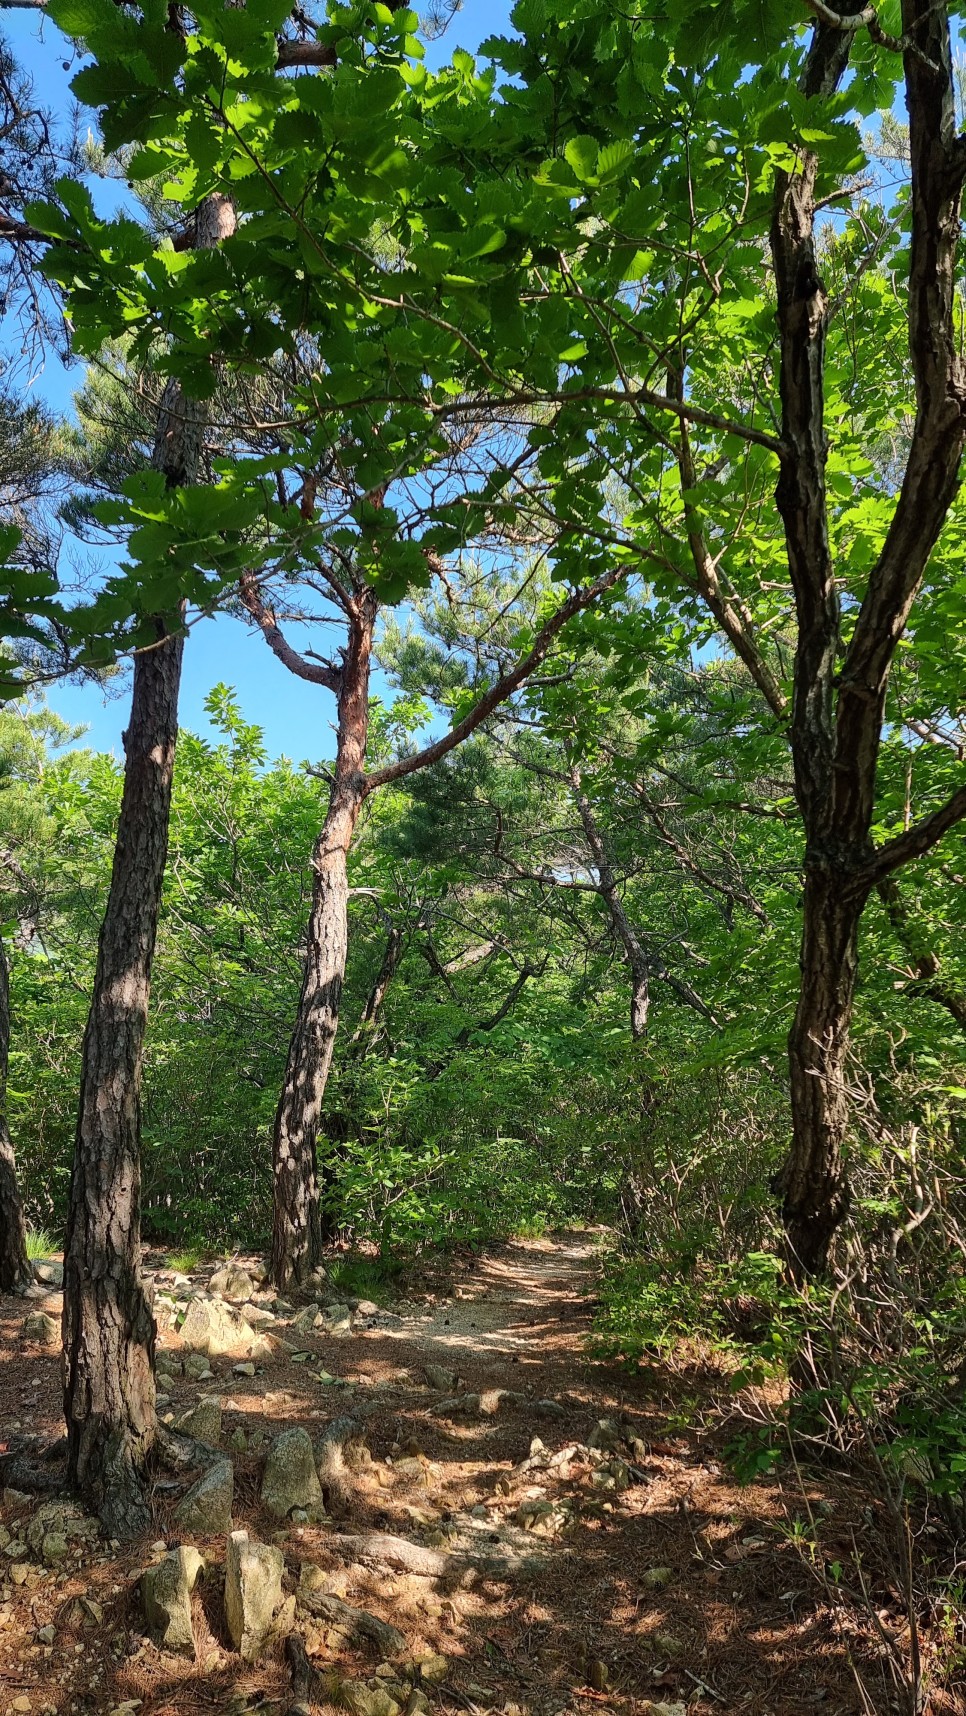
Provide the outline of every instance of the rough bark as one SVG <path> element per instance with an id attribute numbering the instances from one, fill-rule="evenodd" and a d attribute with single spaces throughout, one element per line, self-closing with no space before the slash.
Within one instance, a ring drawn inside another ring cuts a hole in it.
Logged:
<path id="1" fill-rule="evenodd" d="M 372 591 L 362 590 L 353 600 L 344 662 L 339 676 L 337 754 L 327 813 L 313 853 L 313 893 L 300 998 L 273 1133 L 273 1222 L 270 1277 L 280 1289 L 303 1282 L 320 1261 L 323 1238 L 316 1148 L 322 1115 L 322 1105 L 337 1033 L 348 945 L 348 853 L 366 792 L 364 765 L 368 732 L 370 663 L 377 604 Z"/>
<path id="2" fill-rule="evenodd" d="M 30 1283 L 32 1273 L 26 1251 L 26 1230 L 23 1209 L 18 1186 L 13 1145 L 10 1137 L 7 1114 L 7 1087 L 10 1033 L 9 980 L 5 949 L 0 938 L 0 1292 L 19 1292 Z"/>
<path id="3" fill-rule="evenodd" d="M 784 528 L 798 623 L 791 736 L 797 795 L 806 834 L 800 995 L 789 1039 L 793 1137 L 789 1157 L 780 1179 L 790 1272 L 799 1279 L 825 1270 L 832 1238 L 849 1202 L 844 1153 L 848 1114 L 845 1073 L 858 963 L 858 927 L 868 894 L 892 869 L 936 838 L 966 809 L 966 795 L 957 794 L 944 810 L 875 853 L 872 840 L 877 764 L 891 664 L 926 566 L 957 489 L 964 434 L 964 375 L 954 336 L 953 297 L 963 163 L 956 135 L 947 8 L 928 0 L 903 0 L 904 62 L 912 167 L 909 328 L 918 411 L 903 484 L 881 555 L 872 571 L 840 673 L 841 615 L 828 531 L 825 483 L 824 372 L 828 303 L 820 272 L 815 236 L 816 156 L 802 149 L 795 169 L 778 175 L 771 238 L 778 304 L 783 453 L 776 497 Z M 816 29 L 803 80 L 805 95 L 829 94 L 835 89 L 847 64 L 849 33 L 822 24 Z"/>
<path id="4" fill-rule="evenodd" d="M 81 1086 L 66 1238 L 63 1328 L 69 1479 L 99 1515 L 109 1535 L 126 1540 L 151 1524 L 144 1481 L 156 1434 L 154 1369 L 155 1324 L 140 1270 L 140 1084 L 154 950 L 166 854 L 184 640 L 178 617 L 154 619 L 157 641 L 135 657 L 131 714 L 125 738 L 124 782 L 109 895 L 100 934 L 93 995 L 83 1044 Z M 171 381 L 165 390 L 156 431 L 154 462 L 171 488 L 198 481 L 205 419 L 202 406 Z M 198 213 L 196 244 L 212 246 L 234 229 L 234 210 L 227 199 L 211 197 Z"/>

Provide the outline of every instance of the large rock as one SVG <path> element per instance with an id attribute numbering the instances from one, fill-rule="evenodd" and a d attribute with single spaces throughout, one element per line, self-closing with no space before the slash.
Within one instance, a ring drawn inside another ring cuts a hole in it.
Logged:
<path id="1" fill-rule="evenodd" d="M 255 1289 L 255 1283 L 248 1271 L 236 1263 L 232 1263 L 214 1272 L 209 1283 L 209 1292 L 219 1295 L 225 1299 L 238 1304 L 247 1303 Z"/>
<path id="2" fill-rule="evenodd" d="M 230 1530 L 233 1495 L 234 1472 L 230 1461 L 220 1460 L 189 1488 L 175 1510 L 174 1519 L 183 1531 L 206 1536 L 220 1535 Z"/>
<path id="3" fill-rule="evenodd" d="M 62 1288 L 64 1283 L 64 1267 L 62 1262 L 53 1258 L 40 1258 L 34 1264 L 34 1273 L 37 1281 L 48 1286 L 58 1289 Z"/>
<path id="4" fill-rule="evenodd" d="M 22 1327 L 24 1336 L 28 1339 L 36 1341 L 47 1348 L 55 1348 L 61 1346 L 61 1324 L 45 1312 L 36 1312 L 25 1317 Z"/>
<path id="5" fill-rule="evenodd" d="M 233 1644 L 245 1661 L 252 1661 L 259 1655 L 269 1637 L 276 1612 L 282 1605 L 281 1581 L 284 1568 L 284 1559 L 278 1548 L 250 1540 L 246 1531 L 235 1531 L 228 1536 L 225 1595 L 225 1608 L 228 1630 Z"/>
<path id="6" fill-rule="evenodd" d="M 302 1509 L 311 1517 L 320 1518 L 324 1512 L 323 1493 L 316 1470 L 312 1442 L 307 1432 L 300 1428 L 293 1428 L 276 1436 L 271 1444 L 265 1464 L 261 1493 L 262 1504 L 278 1519 L 286 1518 L 294 1508 Z"/>
<path id="7" fill-rule="evenodd" d="M 186 1346 L 212 1357 L 248 1351 L 254 1338 L 254 1332 L 247 1320 L 232 1306 L 220 1300 L 196 1298 L 189 1305 L 180 1333 Z"/>
<path id="8" fill-rule="evenodd" d="M 216 1398 L 205 1398 L 175 1421 L 175 1429 L 211 1447 L 218 1447 L 222 1431 L 222 1410 L 220 1401 Z"/>
<path id="9" fill-rule="evenodd" d="M 191 1613 L 191 1592 L 204 1565 L 202 1557 L 194 1546 L 182 1546 L 167 1554 L 160 1562 L 145 1571 L 140 1580 L 141 1595 L 148 1629 L 156 1643 L 167 1649 L 194 1656 L 195 1650 Z"/>

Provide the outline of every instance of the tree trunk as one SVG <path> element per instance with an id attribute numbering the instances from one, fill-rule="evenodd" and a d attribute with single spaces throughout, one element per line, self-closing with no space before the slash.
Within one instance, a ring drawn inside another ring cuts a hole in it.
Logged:
<path id="1" fill-rule="evenodd" d="M 798 1282 L 822 1273 L 826 1268 L 831 1240 L 849 1204 L 843 1152 L 849 1112 L 846 1067 L 858 965 L 858 934 L 865 897 L 840 871 L 817 867 L 806 870 L 799 998 L 788 1042 L 793 1136 L 791 1153 L 776 1186 L 781 1192 L 789 1273 Z"/>
<path id="2" fill-rule="evenodd" d="M 335 1044 L 348 948 L 348 854 L 366 790 L 364 763 L 368 731 L 370 662 L 377 605 L 373 593 L 364 589 L 354 600 L 338 695 L 337 759 L 327 813 L 313 855 L 314 880 L 301 994 L 276 1116 L 273 1140 L 273 1221 L 270 1276 L 280 1290 L 303 1282 L 319 1264 L 323 1237 L 316 1146 L 321 1122 L 323 1101 Z"/>
<path id="3" fill-rule="evenodd" d="M 18 1292 L 30 1283 L 32 1271 L 27 1257 L 25 1221 L 17 1181 L 14 1152 L 9 1133 L 7 1114 L 7 1085 L 10 1035 L 9 980 L 5 949 L 0 938 L 0 1292 Z"/>
<path id="4" fill-rule="evenodd" d="M 184 637 L 156 618 L 157 643 L 135 657 L 130 723 L 125 736 L 125 772 L 110 889 L 99 939 L 94 991 L 83 1044 L 81 1086 L 66 1240 L 63 1324 L 69 1479 L 100 1516 L 109 1537 L 135 1537 L 152 1522 L 143 1484 L 156 1433 L 154 1369 L 155 1324 L 140 1272 L 140 1084 L 153 959 L 167 847 Z M 153 463 L 173 489 L 199 480 L 206 408 L 170 380 L 159 413 Z M 197 212 L 195 246 L 209 249 L 235 230 L 235 212 L 229 198 L 209 197 Z"/>
<path id="5" fill-rule="evenodd" d="M 97 1510 L 110 1537 L 135 1537 L 151 1523 L 142 1485 L 156 1430 L 154 1377 L 155 1325 L 140 1273 L 140 1079 L 160 897 L 166 854 L 183 636 L 166 636 L 159 624 L 159 646 L 136 657 L 130 724 L 126 736 L 125 777 L 110 890 L 100 936 L 93 998 L 83 1045 L 82 1081 L 65 1252 L 64 1342 L 66 1354 L 65 1404 L 69 1476 L 85 1500 Z"/>

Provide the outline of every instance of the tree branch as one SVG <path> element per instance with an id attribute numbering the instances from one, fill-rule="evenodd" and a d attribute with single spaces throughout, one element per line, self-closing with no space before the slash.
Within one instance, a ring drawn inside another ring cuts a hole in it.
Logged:
<path id="1" fill-rule="evenodd" d="M 966 784 L 958 789 L 939 809 L 912 825 L 902 833 L 878 849 L 860 874 L 860 880 L 871 888 L 875 887 L 896 870 L 907 863 L 928 853 L 949 830 L 966 817 Z"/>
<path id="2" fill-rule="evenodd" d="M 324 687 L 338 696 L 342 686 L 342 674 L 332 664 L 325 662 L 310 662 L 290 645 L 277 624 L 273 612 L 265 606 L 254 577 L 249 574 L 240 581 L 239 592 L 241 601 L 261 631 L 270 649 L 288 670 L 298 677 Z"/>
<path id="3" fill-rule="evenodd" d="M 478 728 L 485 719 L 524 682 L 545 657 L 554 639 L 568 621 L 612 588 L 631 568 L 626 564 L 620 564 L 592 584 L 572 593 L 540 630 L 532 647 L 514 667 L 500 677 L 468 714 L 440 739 L 411 756 L 401 758 L 367 775 L 365 785 L 366 793 L 438 762 Z"/>

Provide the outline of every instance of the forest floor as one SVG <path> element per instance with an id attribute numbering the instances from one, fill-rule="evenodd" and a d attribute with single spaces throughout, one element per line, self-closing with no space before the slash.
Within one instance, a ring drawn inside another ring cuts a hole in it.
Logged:
<path id="1" fill-rule="evenodd" d="M 903 1641 L 904 1617 L 875 1505 L 844 1472 L 735 1484 L 722 1453 L 734 1430 L 711 1383 L 696 1371 L 636 1374 L 594 1360 L 587 1345 L 597 1267 L 594 1235 L 508 1243 L 420 1285 L 394 1313 L 340 1334 L 293 1332 L 286 1306 L 269 1328 L 272 1355 L 240 1375 L 231 1356 L 210 1359 L 211 1378 L 174 1375 L 160 1409 L 175 1419 L 210 1391 L 222 1404 L 222 1443 L 235 1467 L 233 1525 L 283 1549 L 289 1592 L 318 1587 L 391 1623 L 405 1634 L 407 1659 L 424 1663 L 408 1703 L 396 1670 L 363 1644 L 296 1611 L 312 1664 L 329 1675 L 313 1684 L 314 1709 L 383 1716 L 494 1711 L 510 1716 L 632 1716 L 808 1716 L 898 1710 L 887 1658 Z M 170 1654 L 147 1639 L 137 1586 L 140 1571 L 180 1539 L 171 1515 L 186 1480 L 163 1478 L 154 1492 L 156 1543 L 118 1546 L 68 1532 L 70 1551 L 46 1568 L 37 1547 L 37 1499 L 0 1497 L 0 1714 L 175 1716 L 288 1712 L 293 1688 L 282 1638 L 249 1665 L 230 1649 L 222 1600 L 226 1537 L 193 1537 L 207 1565 L 194 1593 L 195 1660 Z M 349 1414 L 362 1425 L 368 1449 L 320 1524 L 277 1524 L 260 1503 L 261 1468 L 271 1436 L 298 1423 L 317 1439 L 327 1420 Z M 24 1311 L 60 1311 L 56 1292 L 43 1301 L 0 1300 L 0 1434 L 60 1433 L 60 1355 L 22 1337 Z M 379 1532 L 444 1556 L 448 1571 L 439 1576 L 391 1567 L 359 1541 Z M 148 1258 L 160 1292 L 204 1293 L 212 1265 L 174 1283 L 161 1258 Z M 851 1565 L 860 1542 L 868 1594 L 835 1586 L 822 1569 Z M 966 1692 L 934 1687 L 929 1712 L 966 1712 Z M 790 1521 L 821 1520 L 821 1549 L 813 1555 Z M 159 1340 L 176 1371 L 185 1352 L 172 1327 Z"/>

